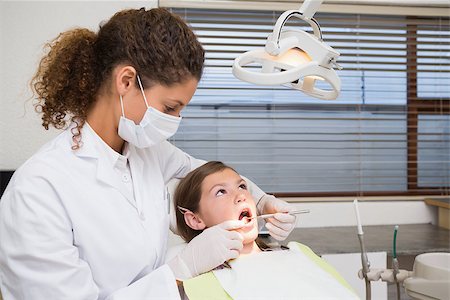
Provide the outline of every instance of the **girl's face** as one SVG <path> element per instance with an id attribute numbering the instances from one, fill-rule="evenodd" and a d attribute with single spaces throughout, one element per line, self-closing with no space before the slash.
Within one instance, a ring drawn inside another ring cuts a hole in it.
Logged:
<path id="1" fill-rule="evenodd" d="M 216 225 L 228 220 L 240 220 L 246 217 L 252 217 L 256 216 L 256 206 L 252 196 L 247 189 L 247 184 L 237 173 L 232 170 L 227 168 L 220 172 L 208 175 L 203 181 L 201 187 L 202 191 L 199 206 L 199 216 L 203 221 L 207 228 Z M 258 235 L 258 229 L 256 218 L 246 222 L 248 223 L 245 226 L 236 230 L 242 234 L 244 238 L 244 244 L 254 241 Z"/>

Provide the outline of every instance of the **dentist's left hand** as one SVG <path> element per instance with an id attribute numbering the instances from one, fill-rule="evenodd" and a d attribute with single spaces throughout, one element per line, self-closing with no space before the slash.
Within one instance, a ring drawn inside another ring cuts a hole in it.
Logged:
<path id="1" fill-rule="evenodd" d="M 200 234 L 191 240 L 186 247 L 177 256 L 167 263 L 172 270 L 177 280 L 185 280 L 211 270 L 229 260 L 238 257 L 243 247 L 243 238 L 241 234 L 234 230 L 245 226 L 244 221 L 230 220 L 206 229 Z"/>
<path id="2" fill-rule="evenodd" d="M 265 225 L 268 230 L 270 235 L 277 240 L 281 241 L 285 240 L 295 227 L 296 217 L 287 213 L 294 210 L 292 205 L 271 195 L 265 194 L 260 200 L 258 204 L 258 209 L 261 214 L 268 214 L 275 213 L 274 217 L 266 219 L 266 223 Z"/>

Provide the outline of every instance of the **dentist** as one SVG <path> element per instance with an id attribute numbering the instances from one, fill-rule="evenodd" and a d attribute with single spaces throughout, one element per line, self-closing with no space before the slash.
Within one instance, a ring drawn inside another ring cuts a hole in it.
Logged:
<path id="1" fill-rule="evenodd" d="M 180 112 L 192 98 L 202 74 L 204 59 L 204 50 L 189 27 L 179 18 L 163 9 L 119 11 L 95 33 L 86 29 L 76 29 L 61 33 L 49 46 L 49 51 L 42 59 L 32 82 L 37 101 L 36 107 L 42 114 L 43 125 L 47 130 L 50 125 L 65 131 L 44 146 L 15 172 L 0 202 L 0 288 L 5 299 L 84 299 L 179 299 L 177 280 L 186 279 L 207 271 L 238 255 L 242 247 L 242 236 L 233 230 L 242 227 L 241 221 L 231 220 L 207 229 L 191 241 L 184 250 L 168 263 L 164 263 L 171 217 L 165 186 L 170 179 L 182 177 L 205 162 L 190 156 L 166 141 L 176 132 L 181 119 Z M 291 209 L 287 203 L 263 192 L 252 183 L 251 185 L 260 213 L 280 212 L 266 225 L 271 234 L 279 240 L 284 240 L 294 227 L 295 217 L 283 213 Z"/>

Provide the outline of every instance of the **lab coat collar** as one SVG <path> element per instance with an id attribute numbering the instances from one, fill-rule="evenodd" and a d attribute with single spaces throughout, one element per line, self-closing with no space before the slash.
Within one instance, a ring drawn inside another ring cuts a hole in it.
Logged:
<path id="1" fill-rule="evenodd" d="M 86 121 L 81 130 L 81 141 L 80 148 L 77 149 L 73 151 L 75 155 L 79 157 L 92 158 L 98 158 L 100 154 L 98 150 L 96 148 L 96 135 L 92 128 L 89 126 L 87 122 Z M 70 135 L 71 139 L 71 143 L 73 143 L 72 138 L 72 130 L 74 125 L 72 125 L 70 129 L 69 127 L 68 134 Z"/>
<path id="2" fill-rule="evenodd" d="M 81 147 L 74 152 L 77 156 L 82 157 L 98 158 L 101 156 L 108 155 L 109 160 L 116 161 L 119 154 L 108 145 L 92 128 L 86 121 L 81 130 Z"/>
<path id="3" fill-rule="evenodd" d="M 82 133 L 81 137 L 82 145 L 79 149 L 74 151 L 77 157 L 98 159 L 96 178 L 100 181 L 113 187 L 119 191 L 132 205 L 136 207 L 136 205 L 134 197 L 120 180 L 114 168 L 116 164 L 121 163 L 125 160 L 131 157 L 132 151 L 129 145 L 126 145 L 124 149 L 124 155 L 119 154 L 114 150 L 94 131 L 90 125 L 86 122 L 83 127 L 81 133 Z M 142 170 L 142 159 L 136 157 L 136 164 L 141 165 Z M 133 181 L 137 179 L 134 178 Z"/>

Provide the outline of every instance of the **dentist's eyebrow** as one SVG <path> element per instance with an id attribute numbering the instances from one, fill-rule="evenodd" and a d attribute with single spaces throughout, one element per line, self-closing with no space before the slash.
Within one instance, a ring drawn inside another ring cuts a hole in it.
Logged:
<path id="1" fill-rule="evenodd" d="M 180 100 L 172 98 L 165 98 L 170 101 L 175 102 L 180 106 L 184 106 L 184 103 Z"/>

